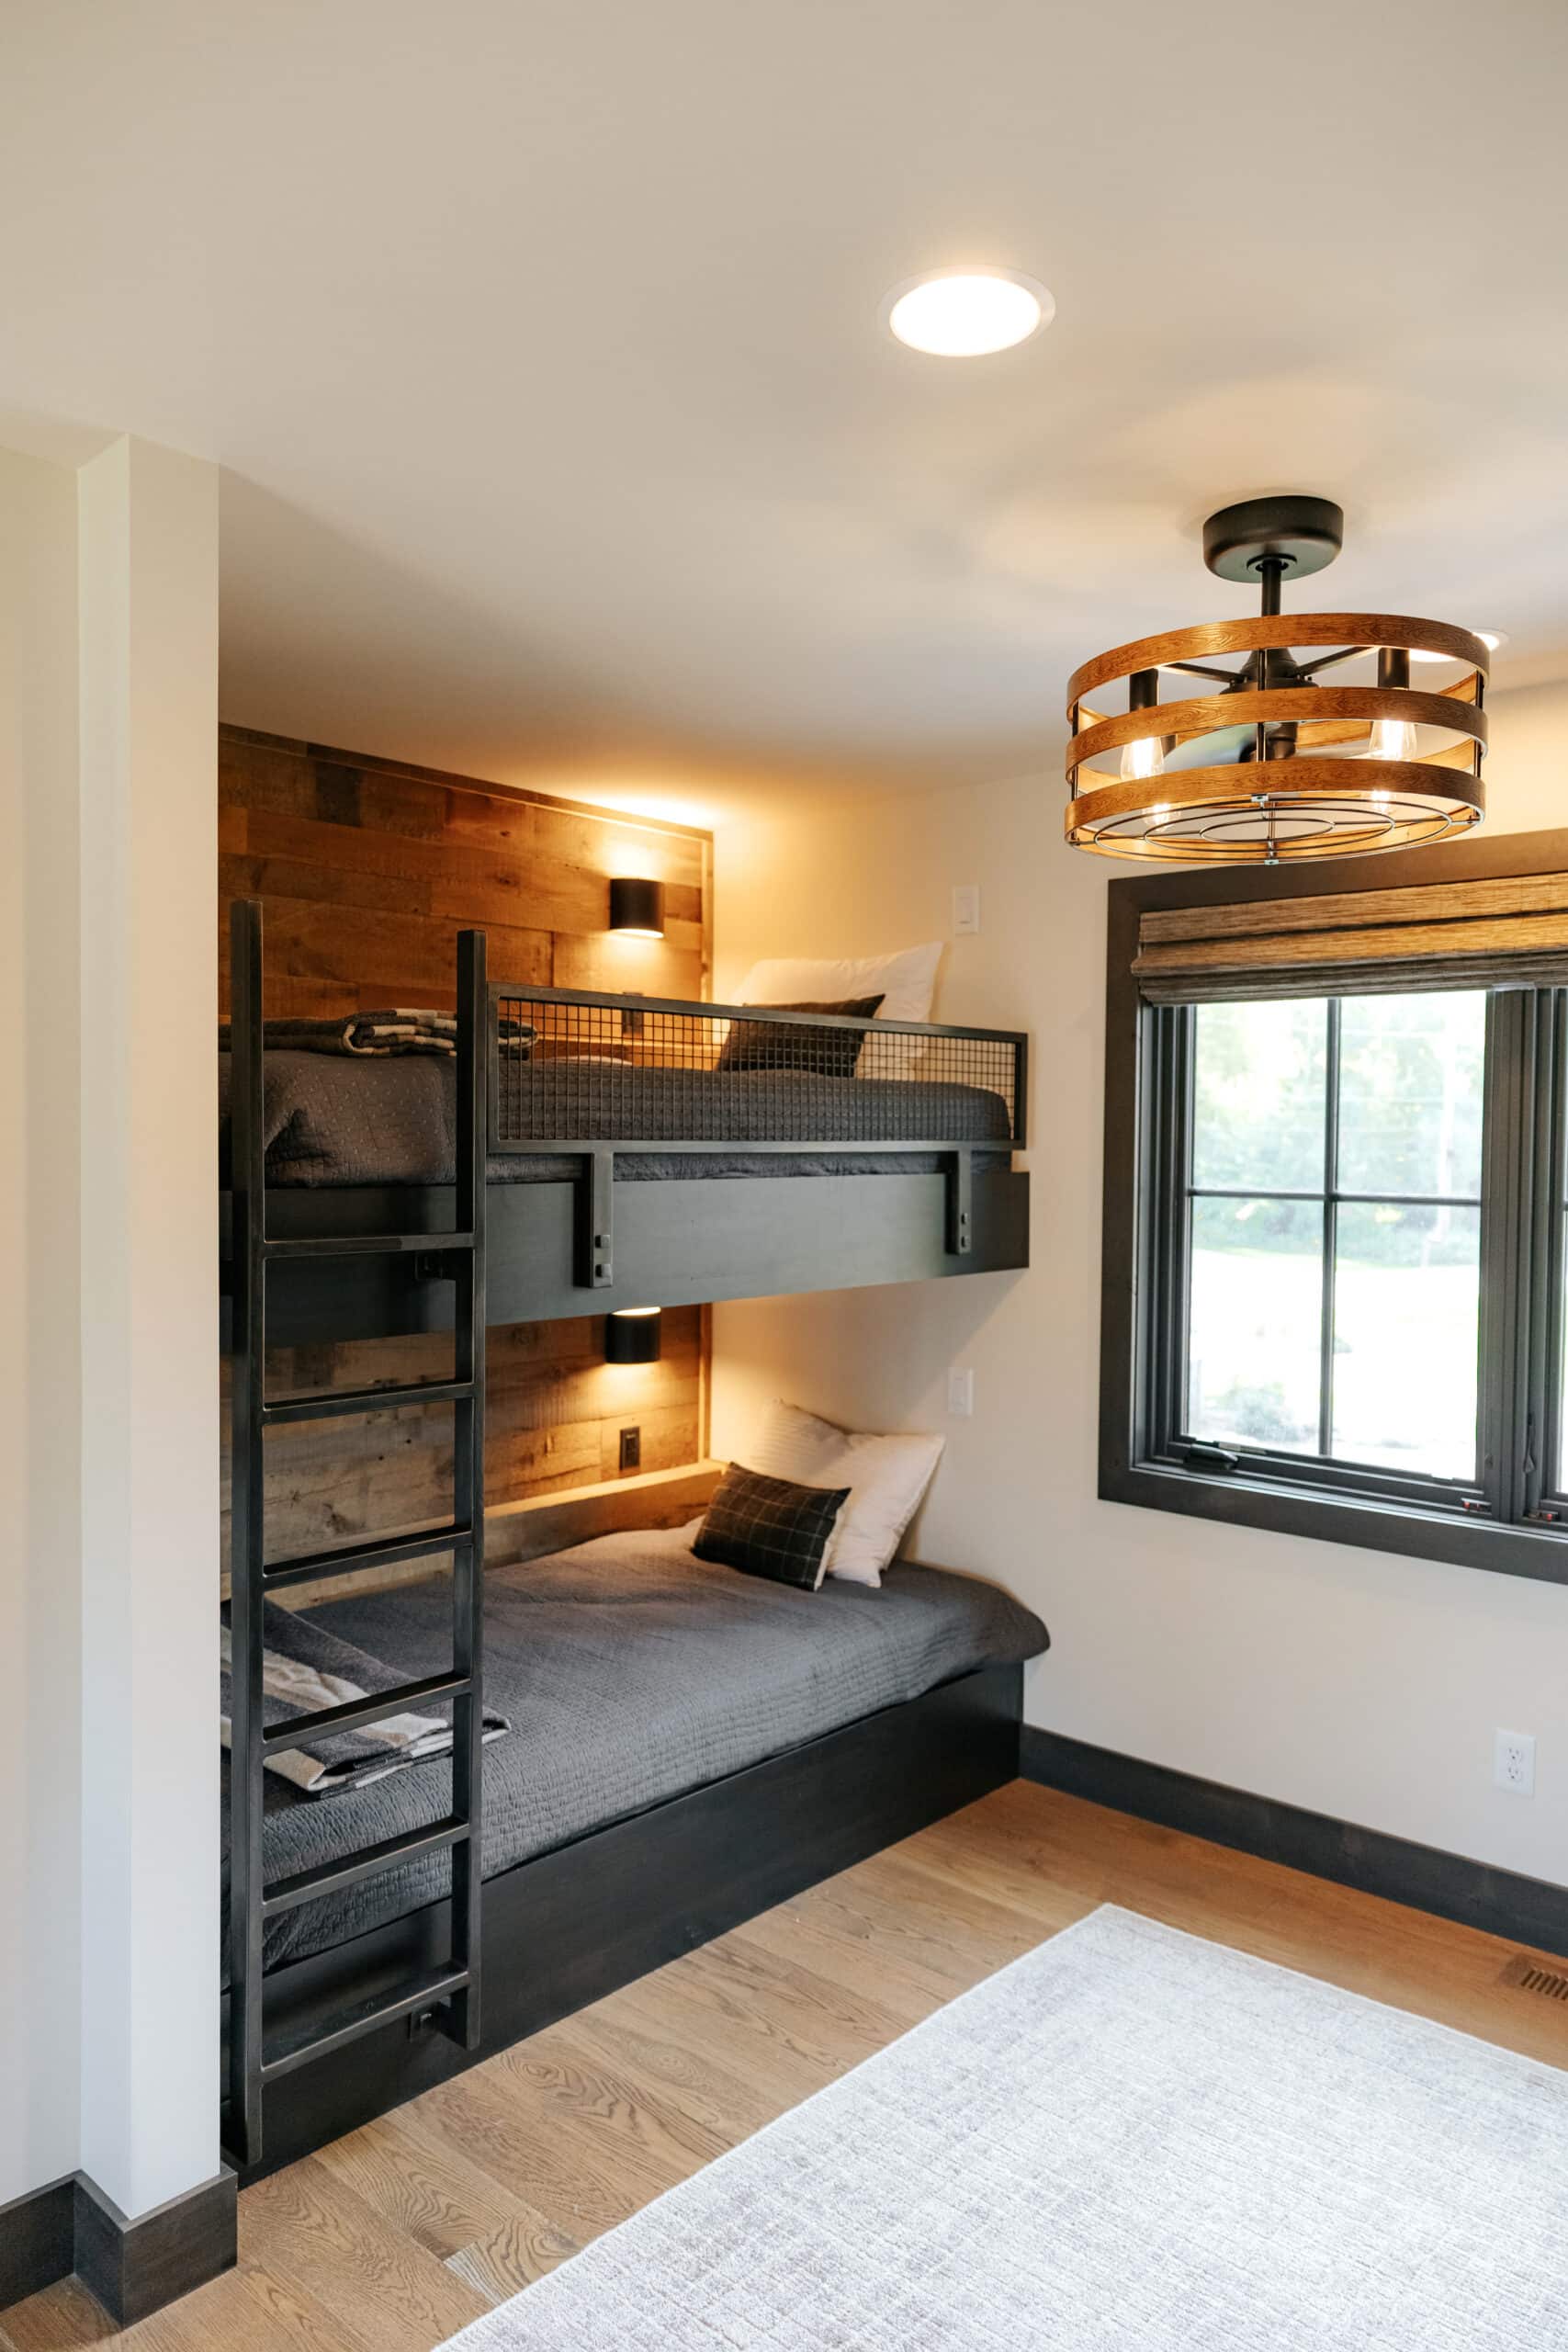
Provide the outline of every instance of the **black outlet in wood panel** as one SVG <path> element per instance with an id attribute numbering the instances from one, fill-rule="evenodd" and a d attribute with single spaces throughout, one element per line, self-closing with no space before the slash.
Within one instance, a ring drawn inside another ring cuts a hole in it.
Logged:
<path id="1" fill-rule="evenodd" d="M 638 1470 L 640 1466 L 640 1427 L 636 1425 L 621 1429 L 619 1435 L 619 1468 L 622 1473 Z"/>

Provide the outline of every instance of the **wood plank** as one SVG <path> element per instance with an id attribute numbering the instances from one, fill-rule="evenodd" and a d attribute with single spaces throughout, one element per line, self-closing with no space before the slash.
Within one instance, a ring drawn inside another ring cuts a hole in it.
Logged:
<path id="1" fill-rule="evenodd" d="M 1199 939 L 1141 949 L 1132 969 L 1140 977 L 1154 979 L 1185 973 L 1341 967 L 1380 963 L 1452 965 L 1491 957 L 1562 955 L 1568 947 L 1567 912 L 1507 918 L 1475 918 L 1461 925 L 1449 922 L 1370 925 L 1328 932 Z"/>
<path id="2" fill-rule="evenodd" d="M 379 2352 L 425 2352 L 490 2307 L 489 2300 L 449 2271 L 442 2261 L 388 2223 L 315 2157 L 308 2157 L 251 2188 L 246 2197 L 247 2256 L 287 2286 L 317 2300 L 343 2326 L 368 2336 Z"/>
<path id="3" fill-rule="evenodd" d="M 1140 919 L 1140 941 L 1146 945 L 1359 927 L 1480 919 L 1568 910 L 1568 873 L 1465 879 L 1454 877 L 1428 885 L 1145 910 Z"/>
<path id="4" fill-rule="evenodd" d="M 321 983 L 341 981 L 364 973 L 396 975 L 400 994 L 390 1001 L 450 1009 L 455 1002 L 457 934 L 463 924 L 454 918 L 384 912 L 312 899 L 269 898 L 264 902 L 266 973 Z M 548 984 L 552 958 L 549 933 L 492 924 L 486 925 L 491 979 L 526 985 Z M 226 969 L 227 944 L 220 960 Z M 274 1011 L 269 986 L 267 1010 Z"/>
<path id="5" fill-rule="evenodd" d="M 493 1565 L 529 1559 L 623 1527 L 666 1527 L 682 1524 L 704 1510 L 722 1472 L 722 1464 L 703 1459 L 672 1471 L 637 1474 L 612 1479 L 566 1495 L 547 1494 L 501 1506 L 487 1515 L 487 1557 Z"/>
<path id="6" fill-rule="evenodd" d="M 310 899 L 449 917 L 455 921 L 606 937 L 608 883 L 603 873 L 461 844 L 381 834 L 258 811 L 247 818 L 243 846 L 220 841 L 220 887 L 231 895 Z M 702 900 L 694 886 L 676 886 L 667 890 L 667 936 L 683 949 L 700 950 Z"/>
<path id="7" fill-rule="evenodd" d="M 705 1340 L 702 1311 L 694 1306 L 666 1312 L 662 1359 L 649 1366 L 610 1366 L 604 1362 L 603 1317 L 574 1317 L 557 1323 L 495 1327 L 490 1336 L 487 1394 L 486 1488 L 489 1506 L 619 1484 L 619 1432 L 634 1423 L 643 1431 L 643 1473 L 686 1468 L 701 1460 Z M 265 1503 L 269 1557 L 279 1558 L 368 1536 L 436 1523 L 450 1515 L 453 1418 L 449 1406 L 406 1406 L 326 1421 L 275 1426 L 265 1437 Z M 453 1362 L 450 1334 L 416 1335 L 268 1351 L 267 1393 L 274 1396 L 449 1378 Z M 386 1588 L 443 1571 L 450 1555 L 401 1567 L 362 1572 L 334 1591 Z M 583 1535 L 572 1534 L 570 1513 L 559 1520 L 562 1544 L 638 1521 L 626 1510 L 592 1516 Z M 227 1560 L 229 1484 L 227 1421 L 221 1440 L 222 1557 Z M 692 1514 L 683 1497 L 659 1523 L 672 1524 Z M 297 1607 L 321 1596 L 317 1588 L 302 1588 L 290 1598 Z"/>
<path id="8" fill-rule="evenodd" d="M 595 936 L 557 932 L 553 939 L 552 984 L 558 988 L 697 1001 L 704 995 L 702 936 L 698 925 L 671 920 L 662 942 L 629 940 L 604 933 Z"/>

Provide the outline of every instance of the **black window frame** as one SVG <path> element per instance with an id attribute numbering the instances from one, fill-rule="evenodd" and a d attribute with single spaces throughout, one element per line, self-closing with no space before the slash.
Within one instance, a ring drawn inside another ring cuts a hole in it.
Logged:
<path id="1" fill-rule="evenodd" d="M 1555 1582 L 1568 1582 L 1568 1462 L 1562 1461 L 1557 1369 L 1562 1365 L 1568 1184 L 1568 990 L 1498 987 L 1489 997 L 1481 1230 L 1479 1475 L 1472 1481 L 1410 1476 L 1269 1450 L 1183 1442 L 1176 1406 L 1184 1384 L 1185 1303 L 1179 1291 L 1186 1253 L 1191 1009 L 1144 1004 L 1131 969 L 1145 910 L 1269 898 L 1568 870 L 1568 833 L 1551 832 L 1389 857 L 1371 864 L 1140 876 L 1111 884 L 1108 945 L 1100 1495 L 1107 1499 Z"/>

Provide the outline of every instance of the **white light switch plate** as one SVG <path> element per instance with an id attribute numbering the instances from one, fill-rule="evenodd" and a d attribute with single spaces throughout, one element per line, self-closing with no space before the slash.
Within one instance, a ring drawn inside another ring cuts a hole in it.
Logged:
<path id="1" fill-rule="evenodd" d="M 948 1375 L 948 1409 L 950 1414 L 965 1417 L 972 1416 L 974 1408 L 974 1374 L 971 1368 L 952 1368 Z"/>
<path id="2" fill-rule="evenodd" d="M 978 885 L 953 886 L 952 893 L 952 929 L 953 936 L 977 934 L 980 930 L 980 893 Z"/>

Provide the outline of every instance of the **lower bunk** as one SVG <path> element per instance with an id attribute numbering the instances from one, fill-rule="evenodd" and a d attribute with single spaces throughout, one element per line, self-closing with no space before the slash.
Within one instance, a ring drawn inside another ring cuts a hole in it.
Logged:
<path id="1" fill-rule="evenodd" d="M 901 1563 L 880 1590 L 830 1580 L 816 1594 L 773 1585 L 694 1558 L 686 1529 L 604 1537 L 552 1558 L 491 1573 L 485 1608 L 487 1709 L 510 1725 L 486 1747 L 481 2043 L 465 2052 L 416 2013 L 326 2052 L 269 2088 L 265 2155 L 244 2177 L 259 2177 L 1016 1777 L 1024 1660 L 1046 1646 L 1045 1627 L 1001 1590 L 977 1578 Z M 444 1855 L 299 1906 L 271 1922 L 266 1953 L 268 2039 L 313 2041 L 440 1961 L 450 1948 Z M 430 1761 L 331 1797 L 306 1797 L 282 1782 L 268 1785 L 268 1870 L 299 1871 L 441 1816 L 449 1800 L 449 1765 Z M 450 1587 L 437 1578 L 387 1594 L 355 1594 L 311 1611 L 312 1622 L 412 1677 L 439 1669 L 450 1637 Z"/>

